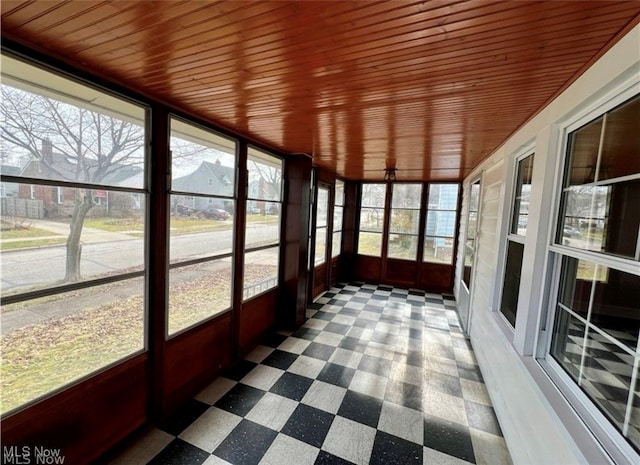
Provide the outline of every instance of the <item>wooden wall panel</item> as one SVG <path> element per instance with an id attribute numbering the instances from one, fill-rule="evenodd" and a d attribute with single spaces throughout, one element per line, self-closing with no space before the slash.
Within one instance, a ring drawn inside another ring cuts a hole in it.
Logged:
<path id="1" fill-rule="evenodd" d="M 356 255 L 354 262 L 355 262 L 353 276 L 353 280 L 363 281 L 371 283 L 378 283 L 382 282 L 382 259 L 378 257 L 373 257 L 361 255 Z"/>
<path id="2" fill-rule="evenodd" d="M 419 288 L 430 292 L 443 293 L 453 293 L 453 279 L 455 271 L 454 266 L 450 265 L 431 263 L 422 263 L 419 265 L 420 271 L 417 286 Z"/>
<path id="3" fill-rule="evenodd" d="M 239 347 L 241 356 L 245 355 L 253 349 L 261 340 L 268 331 L 274 329 L 276 323 L 278 303 L 279 289 L 274 289 L 252 299 L 244 303 L 241 310 L 240 319 L 240 336 Z"/>
<path id="4" fill-rule="evenodd" d="M 418 267 L 417 262 L 404 260 L 391 259 L 387 259 L 384 269 L 384 275 L 382 279 L 383 283 L 401 287 L 416 287 Z"/>
<path id="5" fill-rule="evenodd" d="M 312 165 L 310 157 L 297 156 L 286 160 L 285 165 L 285 213 L 283 237 L 282 266 L 282 303 L 277 312 L 278 324 L 283 328 L 294 329 L 302 325 L 306 318 L 307 288 L 310 277 L 307 268 L 309 248 L 308 240 L 310 213 L 310 192 Z"/>
<path id="6" fill-rule="evenodd" d="M 110 448 L 144 424 L 147 419 L 148 358 L 146 354 L 142 354 L 90 379 L 57 394 L 7 418 L 3 418 L 1 426 L 3 447 L 12 446 L 30 446 L 32 451 L 35 445 L 55 449 L 61 449 L 61 454 L 65 456 L 65 464 L 81 465 L 91 463 Z M 33 454 L 30 459 L 35 463 Z"/>
<path id="7" fill-rule="evenodd" d="M 164 378 L 165 385 L 163 398 L 164 402 L 163 413 L 169 416 L 179 405 L 187 400 L 210 382 L 224 369 L 230 366 L 232 359 L 232 345 L 231 312 L 227 312 L 219 317 L 175 337 L 168 341 L 165 356 Z"/>
<path id="8" fill-rule="evenodd" d="M 324 264 L 318 265 L 314 268 L 313 277 L 313 297 L 314 299 L 320 295 L 323 292 L 328 289 L 327 274 L 327 265 L 325 262 Z"/>

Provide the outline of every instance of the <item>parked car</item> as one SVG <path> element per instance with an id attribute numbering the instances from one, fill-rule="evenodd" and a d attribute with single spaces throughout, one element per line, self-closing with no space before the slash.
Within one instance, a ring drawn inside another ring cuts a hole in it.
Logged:
<path id="1" fill-rule="evenodd" d="M 230 214 L 226 211 L 218 208 L 213 207 L 209 207 L 203 211 L 202 210 L 202 215 L 206 218 L 221 220 L 225 220 L 229 218 Z"/>
<path id="2" fill-rule="evenodd" d="M 176 206 L 176 213 L 183 215 L 190 215 L 194 213 L 194 209 L 191 207 L 184 205 L 179 204 L 177 205 Z"/>
<path id="3" fill-rule="evenodd" d="M 574 227 L 568 226 L 564 226 L 563 232 L 563 236 L 573 238 L 578 238 L 582 236 L 581 232 L 576 228 Z"/>
<path id="4" fill-rule="evenodd" d="M 260 214 L 261 212 L 261 210 L 259 208 L 255 207 L 247 207 L 247 213 L 250 214 Z"/>

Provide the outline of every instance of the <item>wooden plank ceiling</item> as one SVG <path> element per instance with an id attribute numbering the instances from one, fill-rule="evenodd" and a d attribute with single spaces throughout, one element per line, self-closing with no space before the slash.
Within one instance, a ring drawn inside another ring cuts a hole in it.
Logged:
<path id="1" fill-rule="evenodd" d="M 2 34 L 7 38 L 44 51 L 97 74 L 287 153 L 311 153 L 315 164 L 349 179 L 381 180 L 384 167 L 397 167 L 399 180 L 460 180 L 614 41 L 618 33 L 639 21 L 640 1 L 491 1 L 485 0 L 379 1 L 24 1 L 2 0 Z"/>

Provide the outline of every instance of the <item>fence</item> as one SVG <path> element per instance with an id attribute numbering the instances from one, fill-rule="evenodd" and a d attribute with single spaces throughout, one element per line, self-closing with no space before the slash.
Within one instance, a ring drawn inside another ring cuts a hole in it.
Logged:
<path id="1" fill-rule="evenodd" d="M 5 197 L 0 199 L 0 213 L 4 216 L 13 216 L 18 217 L 40 219 L 44 217 L 44 206 L 42 200 L 38 200 L 24 199 L 12 197 Z"/>
<path id="2" fill-rule="evenodd" d="M 245 300 L 277 286 L 277 277 L 273 277 L 255 284 L 244 287 L 243 294 L 243 299 Z"/>

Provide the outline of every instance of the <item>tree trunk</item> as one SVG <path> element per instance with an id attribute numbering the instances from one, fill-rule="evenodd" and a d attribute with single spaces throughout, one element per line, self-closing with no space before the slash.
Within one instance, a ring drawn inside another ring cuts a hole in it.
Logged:
<path id="1" fill-rule="evenodd" d="M 89 210 L 94 206 L 93 195 L 93 191 L 88 189 L 85 195 L 81 190 L 76 190 L 74 208 L 70 224 L 70 232 L 66 244 L 66 268 L 64 282 L 75 282 L 80 280 L 81 276 L 80 269 L 82 246 L 80 242 L 81 235 L 85 218 Z"/>

